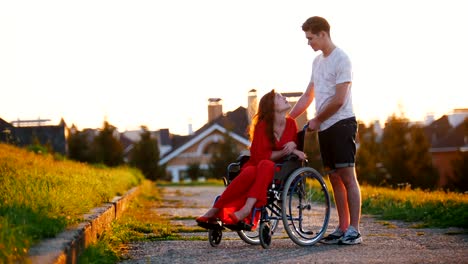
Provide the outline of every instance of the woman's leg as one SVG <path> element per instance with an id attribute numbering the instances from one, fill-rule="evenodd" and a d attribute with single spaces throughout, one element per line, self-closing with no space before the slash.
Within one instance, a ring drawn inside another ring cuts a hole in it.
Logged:
<path id="1" fill-rule="evenodd" d="M 200 222 L 204 222 L 212 220 L 212 218 L 215 218 L 220 211 L 227 206 L 232 206 L 238 203 L 243 203 L 247 197 L 247 193 L 255 178 L 256 170 L 256 166 L 247 166 L 241 170 L 240 174 L 229 184 L 220 197 L 215 203 L 206 213 L 200 216 L 195 219 Z M 238 201 L 242 198 L 242 202 Z"/>
<path id="2" fill-rule="evenodd" d="M 251 197 L 247 198 L 245 205 L 238 211 L 234 213 L 234 217 L 235 216 L 233 220 L 237 221 L 240 220 L 244 219 L 249 216 L 254 206 L 257 201 L 257 198 L 254 198 Z"/>
<path id="3" fill-rule="evenodd" d="M 273 176 L 274 172 L 274 162 L 270 160 L 261 160 L 257 166 L 255 180 L 248 190 L 247 199 L 245 205 L 238 211 L 234 213 L 235 217 L 240 220 L 246 218 L 251 212 L 255 205 L 262 206 L 266 204 L 266 197 L 268 188 L 272 181 Z"/>
<path id="4" fill-rule="evenodd" d="M 255 180 L 256 170 L 257 170 L 255 166 L 247 166 L 241 170 L 240 174 L 229 184 L 213 207 L 216 208 L 222 208 L 231 203 L 241 198 L 245 199 L 246 196 Z"/>
<path id="5" fill-rule="evenodd" d="M 267 203 L 267 192 L 268 188 L 272 182 L 274 174 L 274 169 L 275 163 L 270 160 L 263 160 L 258 163 L 257 168 L 257 174 L 255 180 L 253 184 L 249 190 L 247 197 L 252 197 L 257 199 L 256 206 L 260 207 Z"/>

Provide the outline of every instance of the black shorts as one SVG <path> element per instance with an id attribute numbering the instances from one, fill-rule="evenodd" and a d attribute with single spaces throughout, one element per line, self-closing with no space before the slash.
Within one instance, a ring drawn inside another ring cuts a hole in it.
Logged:
<path id="1" fill-rule="evenodd" d="M 344 119 L 334 124 L 330 127 L 322 131 L 318 132 L 318 136 L 322 161 L 326 173 L 332 172 L 339 168 L 351 167 L 355 167 L 356 148 L 356 144 L 355 140 L 357 131 L 357 124 L 355 116 L 350 118 Z"/>

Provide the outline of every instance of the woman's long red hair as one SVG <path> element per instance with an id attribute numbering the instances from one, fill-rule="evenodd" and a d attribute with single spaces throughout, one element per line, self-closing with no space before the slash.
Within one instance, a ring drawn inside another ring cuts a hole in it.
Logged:
<path id="1" fill-rule="evenodd" d="M 266 133 L 273 148 L 275 141 L 273 126 L 274 122 L 275 102 L 275 96 L 276 94 L 274 89 L 262 97 L 259 103 L 258 109 L 252 120 L 249 130 L 249 134 L 251 142 L 253 140 L 254 132 L 258 123 L 261 121 L 264 121 L 266 125 Z"/>

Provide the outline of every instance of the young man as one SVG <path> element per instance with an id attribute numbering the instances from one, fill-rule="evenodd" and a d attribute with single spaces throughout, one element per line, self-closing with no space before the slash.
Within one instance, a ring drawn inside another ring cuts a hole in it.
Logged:
<path id="1" fill-rule="evenodd" d="M 330 178 L 339 219 L 339 225 L 334 232 L 323 238 L 321 242 L 329 244 L 358 244 L 363 241 L 359 231 L 359 225 L 361 213 L 361 194 L 355 170 L 355 161 L 356 147 L 355 140 L 357 129 L 357 124 L 352 104 L 351 88 L 352 78 L 352 69 L 350 60 L 346 54 L 332 42 L 330 35 L 330 25 L 324 18 L 315 16 L 306 20 L 302 26 L 308 41 L 313 50 L 322 52 L 313 60 L 311 80 L 307 88 L 290 113 L 291 118 L 296 118 L 305 111 L 315 98 L 316 116 L 308 122 L 309 130 L 318 131 L 319 142 L 323 165 Z"/>

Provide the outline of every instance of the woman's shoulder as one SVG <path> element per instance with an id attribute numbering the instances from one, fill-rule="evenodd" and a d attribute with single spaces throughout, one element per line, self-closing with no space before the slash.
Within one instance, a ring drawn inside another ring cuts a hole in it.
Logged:
<path id="1" fill-rule="evenodd" d="M 296 123 L 295 119 L 291 118 L 293 117 L 287 116 L 286 119 L 286 123 L 290 125 L 292 125 L 290 124 L 296 125 Z"/>
<path id="2" fill-rule="evenodd" d="M 297 130 L 297 124 L 295 120 L 295 119 L 292 118 L 288 116 L 286 118 L 286 126 L 292 128 L 290 129 L 295 128 L 293 129 Z"/>

